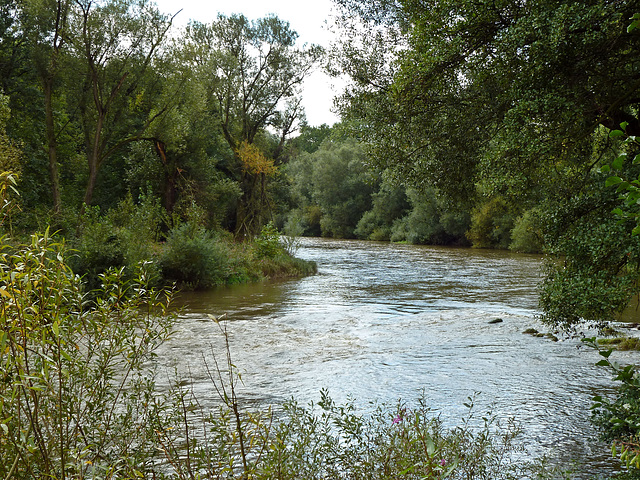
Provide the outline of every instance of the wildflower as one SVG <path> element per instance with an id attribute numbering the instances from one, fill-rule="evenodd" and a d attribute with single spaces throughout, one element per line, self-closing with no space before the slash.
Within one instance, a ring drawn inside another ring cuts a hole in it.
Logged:
<path id="1" fill-rule="evenodd" d="M 446 461 L 445 459 L 441 459 L 440 461 L 440 465 L 443 466 L 445 466 L 447 462 Z"/>
<path id="2" fill-rule="evenodd" d="M 401 422 L 402 420 L 402 418 L 401 414 L 398 414 L 397 416 L 393 418 L 392 422 L 393 424 L 397 424 Z"/>

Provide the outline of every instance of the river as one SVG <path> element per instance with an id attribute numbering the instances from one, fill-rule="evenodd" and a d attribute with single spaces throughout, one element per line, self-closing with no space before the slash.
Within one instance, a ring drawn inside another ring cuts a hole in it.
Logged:
<path id="1" fill-rule="evenodd" d="M 547 455 L 552 462 L 567 466 L 575 459 L 581 466 L 582 478 L 608 474 L 617 467 L 605 445 L 598 443 L 589 420 L 592 395 L 611 391 L 610 373 L 594 365 L 600 357 L 577 339 L 560 337 L 559 341 L 522 334 L 527 327 L 547 331 L 537 320 L 537 286 L 541 278 L 542 258 L 499 251 L 430 247 L 344 240 L 302 239 L 298 257 L 318 262 L 318 274 L 306 278 L 181 294 L 178 301 L 183 308 L 175 336 L 162 353 L 168 365 L 191 377 L 194 389 L 203 404 L 217 399 L 203 366 L 213 353 L 222 356 L 221 332 L 209 316 L 226 316 L 233 360 L 243 375 L 242 401 L 254 405 L 278 404 L 293 397 L 303 403 L 317 400 L 324 387 L 338 403 L 351 398 L 365 410 L 371 401 L 392 403 L 401 398 L 409 404 L 423 393 L 434 410 L 453 424 L 467 411 L 463 404 L 474 393 L 480 410 L 490 408 L 501 418 L 512 417 L 525 429 L 521 441 L 531 457 Z"/>

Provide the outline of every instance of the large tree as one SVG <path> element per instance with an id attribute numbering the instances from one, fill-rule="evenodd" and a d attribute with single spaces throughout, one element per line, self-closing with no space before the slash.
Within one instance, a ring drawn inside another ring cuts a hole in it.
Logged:
<path id="1" fill-rule="evenodd" d="M 237 209 L 236 236 L 240 238 L 254 235 L 261 226 L 265 205 L 265 183 L 267 171 L 247 166 L 247 158 L 257 158 L 254 154 L 247 156 L 247 145 L 258 144 L 262 134 L 269 129 L 276 132 L 280 141 L 274 152 L 261 152 L 264 157 L 273 160 L 281 151 L 287 137 L 304 117 L 300 102 L 300 88 L 304 79 L 316 65 L 322 54 L 322 48 L 314 46 L 296 47 L 297 33 L 291 29 L 288 23 L 272 16 L 252 21 L 241 15 L 220 16 L 212 23 L 207 25 L 195 22 L 188 26 L 186 33 L 187 48 L 191 54 L 190 61 L 198 78 L 205 81 L 211 109 L 216 114 L 219 126 L 237 161 L 229 168 L 241 185 L 243 193 Z"/>
<path id="2" fill-rule="evenodd" d="M 77 32 L 73 45 L 73 51 L 77 64 L 77 73 L 75 77 L 77 105 L 83 130 L 88 172 L 88 176 L 84 199 L 85 204 L 91 203 L 99 172 L 105 160 L 126 144 L 142 139 L 148 128 L 166 112 L 167 104 L 159 105 L 154 102 L 154 97 L 160 89 L 161 75 L 154 71 L 154 63 L 161 52 L 161 45 L 167 40 L 171 21 L 166 15 L 160 13 L 151 1 L 115 0 L 96 2 L 89 0 L 75 0 L 76 13 L 72 27 Z"/>

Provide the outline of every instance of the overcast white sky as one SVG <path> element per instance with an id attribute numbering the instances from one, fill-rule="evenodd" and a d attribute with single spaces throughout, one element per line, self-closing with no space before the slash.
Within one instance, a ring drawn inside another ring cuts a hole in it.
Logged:
<path id="1" fill-rule="evenodd" d="M 243 14 L 251 20 L 274 14 L 280 19 L 288 21 L 293 29 L 299 34 L 299 44 L 314 43 L 328 48 L 331 36 L 324 23 L 329 20 L 333 5 L 332 0 L 312 0 L 308 1 L 294 0 L 228 0 L 223 2 L 196 0 L 154 0 L 160 10 L 168 14 L 173 14 L 182 9 L 175 21 L 179 25 L 186 25 L 191 18 L 204 23 L 214 20 L 219 12 L 228 15 L 235 13 Z M 338 117 L 330 111 L 333 103 L 333 97 L 339 93 L 339 86 L 331 85 L 334 81 L 319 71 L 311 75 L 304 85 L 303 100 L 308 122 L 312 126 L 318 126 L 324 123 L 331 125 L 338 121 Z"/>

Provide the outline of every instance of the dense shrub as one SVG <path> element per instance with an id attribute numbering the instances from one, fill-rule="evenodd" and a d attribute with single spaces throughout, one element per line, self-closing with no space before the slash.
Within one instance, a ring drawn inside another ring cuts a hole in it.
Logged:
<path id="1" fill-rule="evenodd" d="M 364 213 L 357 225 L 354 233 L 359 238 L 380 241 L 386 241 L 390 240 L 394 223 L 405 215 L 411 206 L 404 188 L 392 186 L 389 183 L 383 182 L 379 191 L 371 195 L 373 204 L 372 209 Z"/>
<path id="2" fill-rule="evenodd" d="M 128 196 L 116 207 L 103 216 L 98 207 L 87 207 L 81 219 L 81 223 L 75 236 L 71 237 L 71 244 L 75 253 L 69 257 L 70 264 L 74 272 L 82 276 L 90 289 L 99 287 L 98 276 L 111 268 L 126 267 L 126 274 L 130 274 L 139 262 L 149 262 L 147 267 L 150 279 L 155 285 L 159 280 L 159 270 L 155 260 L 154 247 L 159 237 L 160 228 L 166 219 L 162 208 L 157 200 L 150 197 L 142 196 L 138 204 L 134 203 L 132 197 Z"/>
<path id="3" fill-rule="evenodd" d="M 200 226 L 189 223 L 184 223 L 173 229 L 170 233 L 165 244 L 160 261 L 163 275 L 167 279 L 189 288 L 196 289 L 208 288 L 217 285 L 224 284 L 230 272 L 229 267 L 230 252 L 226 243 L 218 239 L 211 233 Z"/>
<path id="4" fill-rule="evenodd" d="M 527 211 L 521 216 L 516 219 L 511 234 L 511 243 L 508 248 L 513 251 L 525 253 L 541 253 L 543 244 L 540 214 L 539 209 L 532 209 Z"/>
<path id="5" fill-rule="evenodd" d="M 270 222 L 262 228 L 261 233 L 254 239 L 255 247 L 255 254 L 258 259 L 267 258 L 275 258 L 276 256 L 284 254 L 284 249 L 280 242 L 280 235 L 275 226 Z"/>
<path id="6" fill-rule="evenodd" d="M 458 245 L 466 243 L 464 235 L 469 225 L 469 217 L 464 209 L 457 208 L 453 205 L 445 204 L 435 189 L 427 189 L 421 192 L 412 189 L 407 192 L 412 208 L 406 216 L 394 222 L 391 237 L 391 241 L 406 241 L 413 244 L 446 245 L 454 244 Z"/>
<path id="7" fill-rule="evenodd" d="M 171 319 L 163 314 L 159 298 L 149 286 L 142 269 L 127 280 L 117 271 L 107 271 L 100 276 L 102 287 L 96 292 L 89 311 L 79 278 L 73 274 L 65 263 L 65 249 L 46 234 L 33 236 L 30 244 L 18 245 L 9 253 L 3 248 L 0 258 L 0 325 L 0 427 L 0 477 L 21 480 L 47 478 L 140 478 L 146 476 L 157 462 L 158 443 L 156 432 L 165 429 L 164 420 L 170 418 L 170 403 L 155 389 L 153 365 L 154 351 L 169 335 Z"/>
<path id="8" fill-rule="evenodd" d="M 474 247 L 479 248 L 494 248 L 507 249 L 511 243 L 511 232 L 514 222 L 514 218 L 505 200 L 499 197 L 494 197 L 474 209 L 471 218 L 471 227 L 467 234 Z"/>

